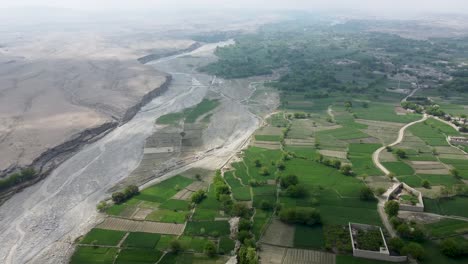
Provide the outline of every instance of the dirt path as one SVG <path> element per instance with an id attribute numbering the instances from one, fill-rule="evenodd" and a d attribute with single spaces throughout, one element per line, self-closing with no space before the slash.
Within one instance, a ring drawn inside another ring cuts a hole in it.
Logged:
<path id="1" fill-rule="evenodd" d="M 394 146 L 398 144 L 403 140 L 405 131 L 407 128 L 417 123 L 424 122 L 429 117 L 425 114 L 424 114 L 422 119 L 409 123 L 402 127 L 399 131 L 398 135 L 397 140 L 390 144 L 388 146 L 393 147 Z M 390 174 L 390 171 L 382 165 L 379 159 L 380 154 L 387 146 L 384 146 L 375 151 L 372 156 L 372 159 L 375 166 L 376 166 L 386 175 Z"/>

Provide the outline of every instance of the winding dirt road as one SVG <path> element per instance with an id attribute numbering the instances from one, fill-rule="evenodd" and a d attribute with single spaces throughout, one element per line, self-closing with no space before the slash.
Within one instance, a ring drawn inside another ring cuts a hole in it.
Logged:
<path id="1" fill-rule="evenodd" d="M 397 140 L 390 144 L 388 146 L 393 147 L 394 146 L 398 144 L 403 140 L 405 131 L 407 128 L 417 123 L 423 122 L 428 119 L 428 118 L 427 114 L 424 114 L 422 119 L 409 123 L 402 127 L 399 131 Z M 382 165 L 379 159 L 380 154 L 387 146 L 384 146 L 375 151 L 372 156 L 373 163 L 386 175 L 390 174 L 390 171 Z"/>

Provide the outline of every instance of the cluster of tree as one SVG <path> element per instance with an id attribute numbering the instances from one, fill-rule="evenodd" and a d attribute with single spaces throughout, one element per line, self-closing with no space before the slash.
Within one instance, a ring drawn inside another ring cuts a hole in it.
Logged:
<path id="1" fill-rule="evenodd" d="M 230 190 L 228 186 L 224 180 L 221 175 L 221 171 L 219 170 L 217 170 L 215 174 L 215 176 L 213 180 L 213 184 L 215 191 L 216 197 L 219 201 L 221 196 L 222 195 L 226 195 L 230 193 Z"/>
<path id="2" fill-rule="evenodd" d="M 463 239 L 447 238 L 442 241 L 439 246 L 442 253 L 447 256 L 454 258 L 462 257 L 468 255 L 468 243 L 467 241 Z"/>
<path id="3" fill-rule="evenodd" d="M 334 168 L 340 170 L 341 173 L 347 176 L 351 176 L 354 175 L 351 165 L 347 164 L 342 165 L 341 161 L 336 159 L 325 159 L 323 155 L 321 154 L 319 154 L 316 159 L 316 161 L 326 166 Z"/>
<path id="4" fill-rule="evenodd" d="M 396 216 L 394 216 L 390 218 L 390 222 L 392 225 L 396 230 L 400 237 L 404 238 L 405 239 L 421 242 L 426 238 L 426 235 L 424 229 L 419 225 L 413 222 L 406 222 Z"/>
<path id="5" fill-rule="evenodd" d="M 286 223 L 293 224 L 299 224 L 311 226 L 322 223 L 321 222 L 321 218 L 320 214 L 318 210 L 314 208 L 301 208 L 295 207 L 297 208 L 284 208 L 280 210 L 279 216 L 280 220 Z"/>
<path id="6" fill-rule="evenodd" d="M 407 154 L 405 150 L 401 149 L 397 149 L 395 152 L 395 153 L 398 157 L 402 159 L 406 159 L 407 158 Z"/>
<path id="7" fill-rule="evenodd" d="M 426 107 L 425 110 L 427 114 L 440 117 L 445 116 L 446 113 L 439 107 L 441 106 L 436 105 L 433 105 Z"/>
<path id="8" fill-rule="evenodd" d="M 417 113 L 422 113 L 424 110 L 425 109 L 421 106 L 417 104 L 412 102 L 405 101 L 401 103 L 401 106 L 405 109 L 410 109 L 416 112 Z"/>
<path id="9" fill-rule="evenodd" d="M 139 189 L 137 186 L 133 185 L 129 185 L 122 191 L 112 193 L 112 200 L 115 204 L 119 204 L 124 202 L 125 201 L 138 194 L 139 193 Z"/>
<path id="10" fill-rule="evenodd" d="M 308 191 L 304 186 L 299 184 L 299 181 L 297 176 L 292 174 L 284 176 L 281 176 L 279 180 L 280 181 L 280 185 L 283 190 L 284 191 L 280 194 L 295 198 L 302 198 L 307 196 L 308 195 Z"/>
<path id="11" fill-rule="evenodd" d="M 454 78 L 450 81 L 444 84 L 441 88 L 441 90 L 453 91 L 464 92 L 468 92 L 468 78 L 466 77 L 456 77 L 458 78 Z"/>
<path id="12" fill-rule="evenodd" d="M 192 203 L 197 204 L 201 203 L 207 196 L 205 191 L 203 190 L 198 190 L 192 194 L 191 199 Z"/>
<path id="13" fill-rule="evenodd" d="M 391 200 L 392 201 L 387 201 L 384 206 L 384 209 L 386 213 L 389 218 L 397 216 L 399 211 L 399 203 L 395 201 Z"/>
<path id="14" fill-rule="evenodd" d="M 310 114 L 307 114 L 303 112 L 295 112 L 294 114 L 294 118 L 297 119 L 307 119 L 305 118 L 310 117 Z"/>
<path id="15" fill-rule="evenodd" d="M 375 199 L 374 194 L 371 188 L 367 186 L 363 186 L 360 191 L 360 199 L 364 201 L 374 201 Z"/>
<path id="16" fill-rule="evenodd" d="M 407 243 L 400 238 L 398 237 L 394 237 L 389 240 L 388 245 L 391 249 L 397 252 L 402 255 L 407 255 L 419 260 L 423 259 L 425 256 L 425 251 L 423 247 L 418 243 L 414 242 L 411 242 Z"/>
<path id="17" fill-rule="evenodd" d="M 32 168 L 25 168 L 18 172 L 14 173 L 3 179 L 0 179 L 0 191 L 6 190 L 14 186 L 22 183 L 32 179 L 37 175 L 36 171 Z"/>

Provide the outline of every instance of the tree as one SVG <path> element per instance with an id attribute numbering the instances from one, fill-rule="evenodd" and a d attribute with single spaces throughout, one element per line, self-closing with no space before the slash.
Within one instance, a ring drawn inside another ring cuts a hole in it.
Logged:
<path id="1" fill-rule="evenodd" d="M 339 160 L 332 160 L 331 162 L 331 166 L 337 169 L 339 169 L 341 166 L 341 161 Z"/>
<path id="2" fill-rule="evenodd" d="M 395 174 L 394 173 L 390 173 L 386 176 L 391 180 L 393 180 L 395 178 Z"/>
<path id="3" fill-rule="evenodd" d="M 388 245 L 389 243 L 390 248 L 398 252 L 402 252 L 401 251 L 405 244 L 403 240 L 401 238 L 397 237 L 394 237 L 390 239 Z"/>
<path id="4" fill-rule="evenodd" d="M 284 162 L 280 160 L 281 161 L 277 161 L 276 163 L 276 167 L 280 170 L 284 170 L 286 167 Z"/>
<path id="5" fill-rule="evenodd" d="M 398 149 L 396 150 L 396 154 L 399 158 L 403 159 L 407 158 L 407 156 L 406 152 L 402 149 Z"/>
<path id="6" fill-rule="evenodd" d="M 195 177 L 198 181 L 201 181 L 201 175 L 200 174 L 196 174 Z"/>
<path id="7" fill-rule="evenodd" d="M 250 231 L 250 230 L 252 227 L 252 222 L 246 219 L 240 219 L 239 222 L 238 227 L 238 231 L 242 231 L 242 230 L 246 231 Z"/>
<path id="8" fill-rule="evenodd" d="M 248 218 L 250 215 L 250 209 L 243 203 L 235 203 L 232 208 L 232 212 L 231 213 L 235 216 L 241 217 L 244 218 Z"/>
<path id="9" fill-rule="evenodd" d="M 105 201 L 101 201 L 101 203 L 100 201 L 96 207 L 99 212 L 101 212 L 105 211 L 105 210 L 107 207 L 107 203 Z"/>
<path id="10" fill-rule="evenodd" d="M 120 192 L 115 192 L 113 193 L 112 194 L 112 201 L 117 204 L 119 204 L 123 202 L 124 200 L 125 202 L 126 197 L 124 193 Z"/>
<path id="11" fill-rule="evenodd" d="M 360 191 L 360 199 L 364 201 L 371 201 L 375 200 L 375 198 L 373 192 L 370 187 L 366 186 L 363 186 Z"/>
<path id="12" fill-rule="evenodd" d="M 259 168 L 259 166 L 260 168 L 262 164 L 261 163 L 259 159 L 255 159 L 254 162 L 255 166 Z"/>
<path id="13" fill-rule="evenodd" d="M 206 192 L 203 190 L 199 190 L 195 192 L 194 192 L 191 197 L 191 199 L 192 203 L 199 204 L 205 197 L 206 199 Z"/>
<path id="14" fill-rule="evenodd" d="M 423 180 L 422 185 L 424 188 L 429 189 L 431 188 L 430 182 L 427 180 Z"/>
<path id="15" fill-rule="evenodd" d="M 458 179 L 462 179 L 461 178 L 459 171 L 457 169 L 453 168 L 454 169 L 450 169 L 450 174 L 454 177 Z"/>
<path id="16" fill-rule="evenodd" d="M 449 239 L 444 239 L 440 244 L 440 249 L 443 254 L 450 257 L 457 257 L 463 254 L 463 250 L 459 243 L 452 238 L 447 238 Z"/>
<path id="17" fill-rule="evenodd" d="M 207 241 L 204 247 L 204 253 L 209 257 L 214 257 L 217 252 L 216 253 L 216 248 L 215 244 L 211 241 Z"/>
<path id="18" fill-rule="evenodd" d="M 169 246 L 171 251 L 172 252 L 177 254 L 178 253 L 182 250 L 182 245 L 179 240 L 175 239 L 171 241 Z"/>
<path id="19" fill-rule="evenodd" d="M 321 223 L 321 218 L 320 214 L 318 210 L 314 208 L 285 208 L 280 211 L 280 212 L 279 216 L 281 221 L 292 224 L 302 224 L 312 226 Z"/>
<path id="20" fill-rule="evenodd" d="M 368 102 L 363 102 L 362 105 L 363 108 L 369 108 L 369 106 Z"/>
<path id="21" fill-rule="evenodd" d="M 286 191 L 286 195 L 290 197 L 297 198 L 302 198 L 306 196 L 307 196 L 308 192 L 306 188 L 304 186 L 300 185 L 291 185 L 287 187 Z"/>
<path id="22" fill-rule="evenodd" d="M 268 168 L 265 166 L 264 166 L 260 168 L 260 174 L 264 176 L 266 176 L 270 174 Z"/>
<path id="23" fill-rule="evenodd" d="M 396 216 L 398 215 L 399 207 L 399 203 L 395 201 L 387 201 L 384 208 L 386 213 L 388 216 L 389 217 Z"/>
<path id="24" fill-rule="evenodd" d="M 298 177 L 296 175 L 290 174 L 289 175 L 283 176 L 280 179 L 280 184 L 282 188 L 287 188 L 292 185 L 297 185 L 299 182 Z"/>
<path id="25" fill-rule="evenodd" d="M 420 260 L 424 258 L 425 252 L 423 247 L 419 244 L 414 242 L 411 242 L 402 248 L 401 253 L 401 254 L 406 255 L 412 256 L 414 258 Z"/>
<path id="26" fill-rule="evenodd" d="M 137 186 L 133 185 L 131 185 L 127 186 L 124 190 L 124 194 L 126 197 L 126 199 L 128 199 L 138 194 L 139 192 L 139 188 Z"/>
<path id="27" fill-rule="evenodd" d="M 340 172 L 343 174 L 349 176 L 353 174 L 351 165 L 346 164 L 342 166 L 341 165 Z"/>
<path id="28" fill-rule="evenodd" d="M 268 211 L 272 210 L 274 206 L 272 202 L 266 200 L 262 200 L 260 204 L 260 208 L 263 210 Z"/>

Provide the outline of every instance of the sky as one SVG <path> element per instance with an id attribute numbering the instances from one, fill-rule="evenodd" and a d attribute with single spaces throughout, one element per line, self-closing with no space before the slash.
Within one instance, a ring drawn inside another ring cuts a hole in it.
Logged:
<path id="1" fill-rule="evenodd" d="M 236 8 L 259 9 L 302 9 L 313 10 L 336 9 L 351 9 L 359 11 L 368 11 L 378 13 L 395 12 L 418 13 L 425 12 L 464 13 L 468 13 L 468 0 L 0 0 L 0 8 L 41 6 L 78 9 L 92 11 L 114 9 L 210 9 Z"/>

